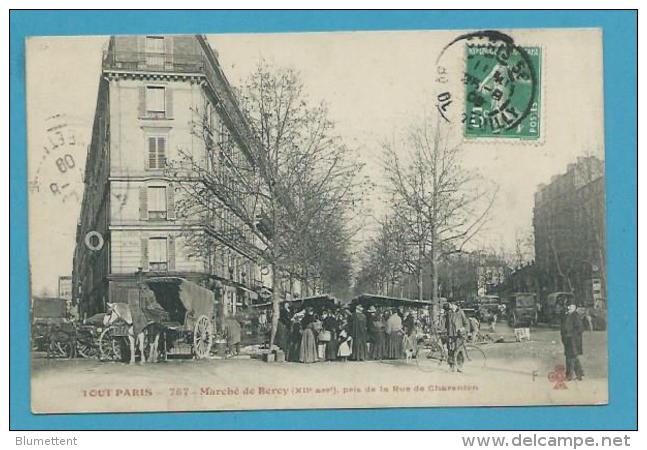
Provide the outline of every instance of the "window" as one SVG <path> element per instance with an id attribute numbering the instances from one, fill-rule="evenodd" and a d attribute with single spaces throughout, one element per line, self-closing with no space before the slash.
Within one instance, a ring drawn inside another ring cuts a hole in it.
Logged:
<path id="1" fill-rule="evenodd" d="M 149 219 L 153 220 L 158 219 L 165 220 L 167 217 L 167 206 L 166 187 L 148 187 L 148 215 Z"/>
<path id="2" fill-rule="evenodd" d="M 148 116 L 164 116 L 166 110 L 165 105 L 165 87 L 161 86 L 146 86 L 146 112 Z"/>
<path id="3" fill-rule="evenodd" d="M 145 42 L 146 53 L 164 53 L 164 36 L 147 36 Z"/>
<path id="4" fill-rule="evenodd" d="M 148 169 L 163 169 L 166 163 L 166 136 L 148 136 Z"/>
<path id="5" fill-rule="evenodd" d="M 164 36 L 147 36 L 145 40 L 146 64 L 152 66 L 164 66 L 164 54 L 165 50 L 164 45 Z"/>
<path id="6" fill-rule="evenodd" d="M 149 238 L 149 267 L 151 271 L 163 272 L 168 270 L 167 247 L 167 238 Z"/>

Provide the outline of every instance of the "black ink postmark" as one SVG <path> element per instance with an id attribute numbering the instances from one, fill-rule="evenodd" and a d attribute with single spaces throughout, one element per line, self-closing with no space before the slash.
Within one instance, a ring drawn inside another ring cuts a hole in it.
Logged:
<path id="1" fill-rule="evenodd" d="M 32 151 L 37 152 L 38 161 L 35 170 L 35 176 L 29 180 L 29 191 L 31 195 L 40 196 L 46 201 L 54 200 L 63 204 L 80 204 L 85 190 L 101 192 L 106 187 L 99 184 L 100 177 L 98 173 L 85 173 L 85 159 L 88 155 L 88 147 L 84 137 L 83 126 L 80 120 L 72 119 L 65 114 L 52 114 L 45 119 L 45 130 L 44 137 Z M 110 200 L 120 211 L 125 205 L 128 198 L 128 193 L 127 189 L 122 192 L 110 192 Z M 100 170 L 109 171 L 109 167 L 104 167 Z M 105 157 L 104 164 L 108 164 L 109 160 Z M 101 168 L 101 163 L 93 166 Z"/>
<path id="2" fill-rule="evenodd" d="M 35 171 L 35 175 L 29 182 L 29 190 L 32 195 L 48 194 L 52 198 L 65 204 L 72 202 L 80 203 L 83 195 L 83 171 L 82 162 L 86 147 L 78 126 L 71 125 L 68 117 L 62 114 L 55 114 L 48 117 L 45 121 L 45 127 L 44 139 L 34 151 L 38 152 L 38 161 Z"/>

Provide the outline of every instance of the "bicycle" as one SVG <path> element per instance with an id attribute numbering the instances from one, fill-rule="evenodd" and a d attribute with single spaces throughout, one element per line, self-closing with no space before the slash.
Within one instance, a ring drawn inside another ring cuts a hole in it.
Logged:
<path id="1" fill-rule="evenodd" d="M 439 334 L 432 334 L 419 340 L 415 355 L 416 363 L 419 369 L 425 371 L 433 371 L 444 363 L 449 364 L 449 353 L 447 347 L 447 336 L 442 336 Z M 477 345 L 468 343 L 463 339 L 456 350 L 455 356 L 456 360 L 456 366 L 460 371 L 466 364 L 470 367 L 486 367 L 487 359 L 484 351 Z"/>

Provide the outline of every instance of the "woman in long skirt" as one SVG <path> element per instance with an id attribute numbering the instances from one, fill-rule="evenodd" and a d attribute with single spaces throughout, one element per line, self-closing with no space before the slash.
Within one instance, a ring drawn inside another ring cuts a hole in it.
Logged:
<path id="1" fill-rule="evenodd" d="M 285 354 L 287 359 L 289 349 L 290 331 L 286 324 L 283 320 L 279 320 L 277 324 L 277 328 L 275 338 L 275 343 Z"/>
<path id="2" fill-rule="evenodd" d="M 332 313 L 328 313 L 323 320 L 323 329 L 328 332 L 330 338 L 328 342 L 326 342 L 325 353 L 325 360 L 330 361 L 336 360 L 337 356 L 338 347 L 337 338 L 337 333 L 338 321 Z"/>
<path id="3" fill-rule="evenodd" d="M 387 320 L 386 325 L 387 342 L 386 345 L 386 357 L 389 359 L 401 359 L 403 356 L 403 343 L 402 320 L 395 310 L 393 311 Z"/>
<path id="4" fill-rule="evenodd" d="M 371 338 L 372 339 L 371 352 L 371 359 L 376 360 L 381 360 L 385 358 L 386 352 L 386 340 L 387 336 L 385 332 L 386 324 L 380 314 L 374 314 L 373 318 Z"/>
<path id="5" fill-rule="evenodd" d="M 299 361 L 303 363 L 312 363 L 318 361 L 317 352 L 317 344 L 314 329 L 314 322 L 310 322 L 303 331 L 300 349 Z"/>

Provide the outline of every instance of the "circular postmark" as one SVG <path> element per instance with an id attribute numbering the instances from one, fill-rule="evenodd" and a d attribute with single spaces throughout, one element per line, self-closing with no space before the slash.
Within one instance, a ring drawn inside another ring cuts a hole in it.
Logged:
<path id="1" fill-rule="evenodd" d="M 436 84 L 435 101 L 440 117 L 449 123 L 460 123 L 463 135 L 468 138 L 487 137 L 509 137 L 530 138 L 539 137 L 538 123 L 530 117 L 538 110 L 539 75 L 538 71 L 541 49 L 534 47 L 523 47 L 515 43 L 512 37 L 499 31 L 484 30 L 460 35 L 454 39 L 442 49 L 436 60 Z"/>
<path id="2" fill-rule="evenodd" d="M 92 191 L 102 189 L 100 171 L 108 168 L 101 169 L 101 164 L 96 161 L 89 167 L 90 173 L 85 174 L 86 158 L 88 154 L 88 148 L 84 135 L 84 126 L 81 120 L 73 118 L 65 114 L 54 114 L 47 117 L 44 122 L 45 129 L 39 140 L 39 146 L 32 150 L 36 159 L 34 175 L 29 182 L 29 191 L 31 195 L 38 197 L 43 201 L 48 203 L 53 199 L 64 204 L 81 204 L 85 189 Z M 117 209 L 121 210 L 128 200 L 128 188 L 116 191 L 110 190 L 111 201 L 117 205 Z M 103 158 L 103 165 L 110 162 L 100 154 L 97 158 Z M 109 129 L 105 134 L 104 141 L 109 140 Z"/>
<path id="3" fill-rule="evenodd" d="M 34 177 L 29 181 L 29 190 L 32 195 L 46 194 L 63 203 L 75 202 L 81 204 L 83 192 L 83 170 L 82 163 L 85 155 L 86 145 L 80 131 L 80 126 L 72 121 L 64 114 L 54 114 L 45 119 L 45 129 L 40 142 L 40 149 L 34 149 L 37 160 Z"/>

